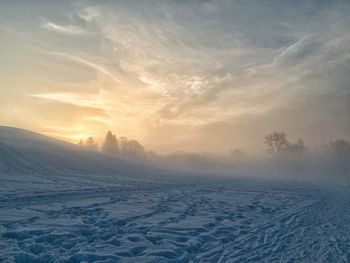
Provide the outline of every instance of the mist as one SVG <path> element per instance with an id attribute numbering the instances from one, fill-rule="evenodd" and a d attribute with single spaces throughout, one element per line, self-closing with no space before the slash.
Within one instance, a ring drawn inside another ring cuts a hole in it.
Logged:
<path id="1" fill-rule="evenodd" d="M 167 154 L 163 154 L 148 150 L 139 141 L 123 136 L 118 139 L 112 131 L 108 131 L 101 146 L 91 137 L 87 138 L 85 142 L 81 139 L 78 144 L 83 149 L 104 153 L 116 158 L 123 158 L 163 169 L 166 171 L 171 171 L 176 174 L 183 174 L 212 177 L 217 178 L 222 176 L 235 177 L 256 177 L 262 179 L 274 178 L 279 179 L 314 180 L 324 180 L 324 177 L 345 178 L 349 176 L 350 141 L 345 139 L 340 138 L 333 141 L 326 141 L 322 144 L 316 147 L 310 147 L 301 137 L 293 142 L 285 132 L 273 131 L 261 137 L 261 141 L 264 151 L 259 153 L 253 152 L 246 152 L 238 148 L 222 149 L 220 153 L 210 152 L 195 152 L 177 151 Z"/>
<path id="2" fill-rule="evenodd" d="M 266 0 L 147 0 L 137 1 L 115 0 L 76 0 L 72 1 L 2 0 L 0 8 L 0 262 L 92 262 L 97 263 L 126 262 L 235 262 L 244 263 L 267 262 L 350 262 L 350 86 L 350 0 L 300 0 L 288 1 Z"/>
<path id="3" fill-rule="evenodd" d="M 102 142 L 105 131 L 112 130 L 119 136 L 124 135 L 138 139 L 147 148 L 162 154 L 168 154 L 179 151 L 224 154 L 232 148 L 238 148 L 250 153 L 263 154 L 265 150 L 261 140 L 262 136 L 274 130 L 285 131 L 292 139 L 303 138 L 312 149 L 341 137 L 349 141 L 350 128 L 348 117 L 350 110 L 349 78 L 350 22 L 348 15 L 350 8 L 348 1 L 296 1 L 292 3 L 224 1 L 175 1 L 167 2 L 154 0 L 144 3 L 104 2 L 99 5 L 91 2 L 59 3 L 44 6 L 17 0 L 15 4 L 3 3 L 1 7 L 1 43 L 0 80 L 1 92 L 0 119 L 2 124 L 31 130 L 71 142 L 90 136 Z M 29 14 L 19 15 L 23 9 L 30 10 Z"/>

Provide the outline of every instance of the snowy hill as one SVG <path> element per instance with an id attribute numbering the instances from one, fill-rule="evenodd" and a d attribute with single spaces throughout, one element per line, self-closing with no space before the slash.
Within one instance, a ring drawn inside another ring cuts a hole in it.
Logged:
<path id="1" fill-rule="evenodd" d="M 129 176 L 133 174 L 150 174 L 152 169 L 144 165 L 120 158 L 104 154 L 83 149 L 79 146 L 26 130 L 16 128 L 0 126 L 0 172 L 4 174 L 30 174 L 53 175 L 100 175 Z"/>
<path id="2" fill-rule="evenodd" d="M 350 261 L 349 188 L 348 181 L 339 182 L 333 177 L 322 185 L 309 182 L 258 178 L 192 178 L 186 174 L 174 176 L 150 176 L 156 169 L 100 153 L 87 151 L 75 145 L 24 130 L 0 126 L 0 262 L 217 262 L 346 262 Z M 174 177 L 178 177 L 178 182 L 174 183 Z"/>

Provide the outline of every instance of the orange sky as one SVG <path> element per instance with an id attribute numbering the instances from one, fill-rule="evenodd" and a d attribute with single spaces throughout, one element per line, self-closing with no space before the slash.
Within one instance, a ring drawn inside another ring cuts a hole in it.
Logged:
<path id="1" fill-rule="evenodd" d="M 44 5 L 28 1 L 0 2 L 0 124 L 25 128 L 74 142 L 92 135 L 101 141 L 108 129 L 120 136 L 136 138 L 149 149 L 163 152 L 184 151 L 229 152 L 230 148 L 240 148 L 249 152 L 263 151 L 263 135 L 273 130 L 287 131 L 291 138 L 303 137 L 308 144 L 315 145 L 339 137 L 349 137 L 350 127 L 347 117 L 350 112 L 348 78 L 350 55 L 350 20 L 348 15 L 350 4 L 345 0 L 325 6 L 319 1 L 312 1 L 307 5 L 298 2 L 288 3 L 257 2 L 227 1 L 170 1 L 130 2 L 88 1 L 54 2 Z"/>

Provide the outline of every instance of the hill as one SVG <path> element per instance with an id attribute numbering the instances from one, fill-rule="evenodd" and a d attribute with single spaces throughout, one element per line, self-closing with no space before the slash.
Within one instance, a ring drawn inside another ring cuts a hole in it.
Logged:
<path id="1" fill-rule="evenodd" d="M 152 168 L 144 164 L 99 152 L 91 151 L 76 145 L 27 130 L 10 127 L 0 126 L 0 173 L 5 174 L 31 174 L 51 176 L 58 175 L 74 176 L 75 175 L 85 175 L 114 176 L 119 178 L 128 177 L 139 177 L 140 174 L 149 175 L 155 171 Z"/>

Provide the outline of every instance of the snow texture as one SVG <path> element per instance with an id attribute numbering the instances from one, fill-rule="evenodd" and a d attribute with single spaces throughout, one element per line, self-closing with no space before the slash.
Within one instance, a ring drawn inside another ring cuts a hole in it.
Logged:
<path id="1" fill-rule="evenodd" d="M 86 168 L 87 174 L 79 174 L 77 166 L 72 165 L 74 173 L 49 172 L 56 161 L 40 162 L 39 157 L 43 150 L 37 148 L 34 156 L 42 168 L 36 169 L 22 145 L 27 145 L 29 139 L 15 145 L 0 128 L 1 151 L 0 194 L 0 262 L 348 262 L 350 258 L 350 196 L 347 183 L 335 181 L 326 185 L 292 181 L 233 178 L 196 178 L 176 180 L 147 175 L 152 174 L 145 167 L 139 175 L 129 162 L 117 159 L 118 168 L 113 168 L 113 172 L 95 176 L 93 166 Z M 99 159 L 94 154 L 86 153 L 89 161 Z M 74 151 L 66 154 L 67 158 L 73 155 Z M 127 177 L 128 169 L 132 174 Z"/>

